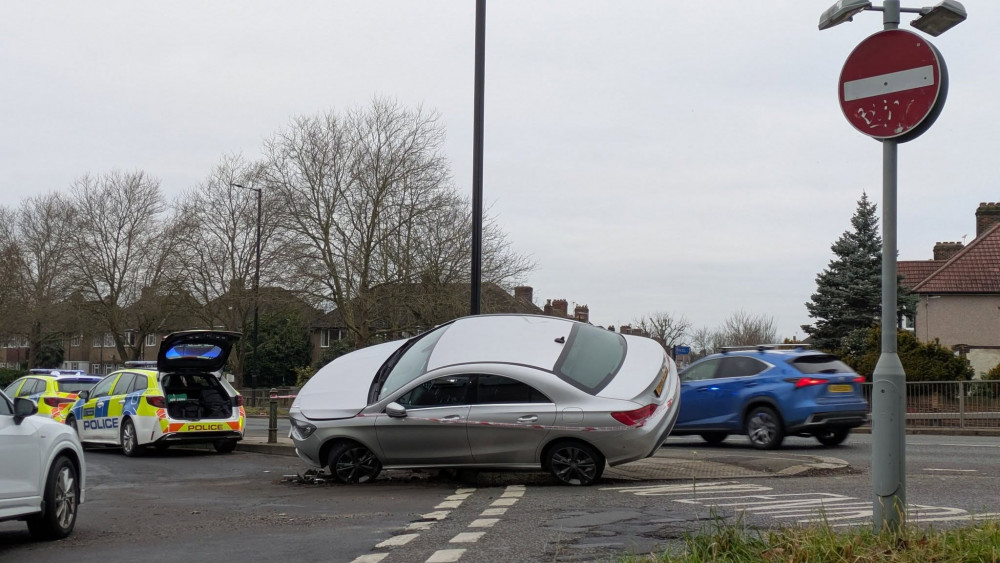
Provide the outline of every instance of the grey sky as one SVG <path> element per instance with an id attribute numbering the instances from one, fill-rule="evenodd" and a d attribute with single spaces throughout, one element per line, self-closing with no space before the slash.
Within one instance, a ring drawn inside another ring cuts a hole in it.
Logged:
<path id="1" fill-rule="evenodd" d="M 854 21 L 820 33 L 817 17 L 833 0 L 604 1 L 493 0 L 487 14 L 484 198 L 518 249 L 539 263 L 530 280 L 537 302 L 559 297 L 590 306 L 592 323 L 617 325 L 654 311 L 683 314 L 697 326 L 715 326 L 737 309 L 774 316 L 781 337 L 802 334 L 815 276 L 831 259 L 830 244 L 846 229 L 863 189 L 881 207 L 881 147 L 852 128 L 840 113 L 835 90 L 841 67 L 855 45 L 882 27 L 881 12 L 861 13 Z M 444 121 L 455 186 L 471 191 L 474 0 L 234 1 L 0 1 L 0 204 L 14 206 L 27 195 L 65 189 L 81 174 L 140 169 L 158 178 L 171 197 L 203 181 L 226 152 L 257 158 L 263 140 L 297 116 L 366 105 L 377 95 L 436 110 Z M 980 201 L 1000 201 L 996 181 L 1000 28 L 1000 2 L 966 0 L 969 20 L 932 41 L 946 59 L 951 81 L 947 104 L 932 129 L 899 149 L 899 245 L 901 259 L 930 259 L 933 242 L 975 237 L 973 212 Z"/>

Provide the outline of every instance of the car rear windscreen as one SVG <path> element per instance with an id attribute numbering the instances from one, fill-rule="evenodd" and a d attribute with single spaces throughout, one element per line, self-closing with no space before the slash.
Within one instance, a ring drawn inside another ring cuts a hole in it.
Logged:
<path id="1" fill-rule="evenodd" d="M 95 385 L 95 381 L 81 381 L 67 380 L 65 381 L 58 381 L 57 385 L 60 392 L 69 393 L 77 393 L 81 391 L 88 390 Z"/>
<path id="2" fill-rule="evenodd" d="M 853 369 L 833 355 L 807 355 L 790 360 L 789 363 L 799 371 L 804 374 L 854 373 Z"/>
<path id="3" fill-rule="evenodd" d="M 591 394 L 596 394 L 608 384 L 620 368 L 624 360 L 626 349 L 625 339 L 620 334 L 587 324 L 575 324 L 565 344 L 565 348 L 553 368 L 555 374 L 572 385 Z"/>

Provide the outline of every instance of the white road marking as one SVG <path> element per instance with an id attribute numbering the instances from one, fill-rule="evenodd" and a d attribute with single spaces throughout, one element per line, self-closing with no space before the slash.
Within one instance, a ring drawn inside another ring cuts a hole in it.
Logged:
<path id="1" fill-rule="evenodd" d="M 460 494 L 456 493 L 447 497 L 444 499 L 448 501 L 459 500 L 464 500 L 468 498 L 473 493 L 464 493 Z"/>
<path id="2" fill-rule="evenodd" d="M 488 528 L 493 526 L 500 520 L 497 518 L 483 518 L 481 519 L 477 519 L 470 523 L 468 527 L 473 528 Z"/>
<path id="3" fill-rule="evenodd" d="M 386 553 L 378 553 L 376 554 L 368 554 L 360 556 L 354 559 L 351 563 L 377 563 L 381 561 L 390 554 Z"/>
<path id="4" fill-rule="evenodd" d="M 630 493 L 639 496 L 693 495 L 708 495 L 726 492 L 760 492 L 774 490 L 770 487 L 761 485 L 735 482 L 705 482 L 707 483 L 683 484 L 675 484 L 611 487 L 604 488 L 600 490 L 614 490 L 624 493 Z"/>
<path id="5" fill-rule="evenodd" d="M 435 506 L 435 509 L 453 509 L 459 507 L 463 501 L 461 500 L 446 500 Z"/>
<path id="6" fill-rule="evenodd" d="M 521 500 L 518 498 L 501 498 L 494 500 L 490 505 L 495 507 L 499 506 L 511 506 L 517 503 L 518 500 Z"/>
<path id="7" fill-rule="evenodd" d="M 437 521 L 417 521 L 409 524 L 405 529 L 407 531 L 413 530 L 424 531 L 429 529 Z"/>
<path id="8" fill-rule="evenodd" d="M 523 489 L 518 489 L 516 490 L 508 490 L 504 492 L 501 496 L 501 498 L 518 497 L 522 497 L 526 491 Z"/>
<path id="9" fill-rule="evenodd" d="M 469 494 L 473 493 L 478 489 L 474 488 L 464 488 L 460 489 L 456 489 L 455 494 Z"/>
<path id="10" fill-rule="evenodd" d="M 970 469 L 958 469 L 936 468 L 924 468 L 924 471 L 950 472 L 958 472 L 975 473 L 979 471 Z"/>
<path id="11" fill-rule="evenodd" d="M 458 534 L 450 540 L 450 543 L 474 543 L 478 541 L 486 532 L 463 532 Z"/>
<path id="12" fill-rule="evenodd" d="M 451 512 L 447 510 L 441 510 L 421 515 L 421 518 L 427 520 L 442 520 L 446 518 Z"/>
<path id="13" fill-rule="evenodd" d="M 466 550 L 464 549 L 443 549 L 435 552 L 426 560 L 426 563 L 452 563 L 459 560 Z"/>
<path id="14" fill-rule="evenodd" d="M 499 508 L 488 508 L 482 511 L 481 516 L 499 516 L 503 515 L 507 512 L 508 508 L 503 507 Z"/>
<path id="15" fill-rule="evenodd" d="M 420 535 L 416 533 L 412 533 L 410 534 L 402 534 L 391 537 L 388 539 L 381 542 L 374 547 L 378 548 L 393 547 L 403 546 Z"/>

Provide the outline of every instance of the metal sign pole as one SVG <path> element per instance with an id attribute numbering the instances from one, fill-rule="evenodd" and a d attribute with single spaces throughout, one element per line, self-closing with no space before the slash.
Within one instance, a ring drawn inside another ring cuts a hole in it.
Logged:
<path id="1" fill-rule="evenodd" d="M 884 530 L 896 533 L 902 530 L 905 523 L 906 502 L 905 493 L 905 373 L 897 352 L 897 239 L 897 157 L 898 141 L 883 138 L 883 219 L 881 353 L 873 373 L 872 412 L 872 466 L 874 499 L 873 508 L 874 531 L 878 533 Z M 900 9 L 899 0 L 885 0 L 883 4 L 883 21 L 885 30 L 898 29 Z"/>

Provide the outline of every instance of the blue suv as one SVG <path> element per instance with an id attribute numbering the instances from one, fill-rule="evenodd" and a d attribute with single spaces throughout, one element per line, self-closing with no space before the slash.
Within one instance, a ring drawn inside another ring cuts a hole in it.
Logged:
<path id="1" fill-rule="evenodd" d="M 746 434 L 756 449 L 777 449 L 787 435 L 812 436 L 825 446 L 837 446 L 847 438 L 851 429 L 865 423 L 869 416 L 868 404 L 860 387 L 865 380 L 835 356 L 807 349 L 800 345 L 791 348 L 778 345 L 764 345 L 751 347 L 725 348 L 722 353 L 710 355 L 694 363 L 680 373 L 681 385 L 680 412 L 671 435 L 698 435 L 711 444 L 722 442 L 729 434 Z"/>

